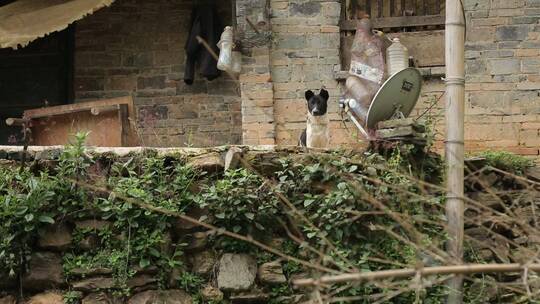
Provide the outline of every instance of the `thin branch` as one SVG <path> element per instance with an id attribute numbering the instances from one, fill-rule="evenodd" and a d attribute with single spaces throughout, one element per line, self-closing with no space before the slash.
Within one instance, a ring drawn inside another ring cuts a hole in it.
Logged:
<path id="1" fill-rule="evenodd" d="M 440 266 L 426 267 L 419 269 L 410 268 L 402 269 L 396 269 L 359 273 L 343 274 L 332 276 L 326 276 L 316 279 L 300 279 L 293 281 L 293 284 L 299 286 L 316 286 L 320 284 L 330 284 L 356 281 L 357 282 L 366 282 L 390 278 L 402 278 L 413 277 L 419 272 L 422 276 L 456 274 L 489 273 L 523 272 L 526 267 L 529 271 L 540 272 L 540 263 L 525 265 L 514 263 L 510 264 L 468 264 L 460 265 Z"/>
<path id="2" fill-rule="evenodd" d="M 280 200 L 282 202 L 299 217 L 302 221 L 308 225 L 313 229 L 318 232 L 318 236 L 328 245 L 333 252 L 355 272 L 359 271 L 357 267 L 343 255 L 327 237 L 322 233 L 320 229 L 316 226 L 301 212 L 292 204 L 288 198 L 284 196 L 281 192 L 277 191 L 276 192 L 277 186 L 275 182 L 267 178 L 261 174 L 242 157 L 239 157 L 239 160 L 245 168 L 252 172 L 261 178 L 264 182 L 268 183 L 275 194 Z"/>
<path id="3" fill-rule="evenodd" d="M 192 224 L 206 228 L 219 234 L 225 235 L 254 245 L 266 251 L 276 255 L 289 261 L 296 262 L 310 268 L 329 273 L 340 273 L 339 271 L 325 267 L 321 265 L 311 263 L 285 254 L 278 250 L 268 246 L 254 239 L 250 236 L 246 236 L 235 233 L 198 220 L 189 216 L 182 214 L 178 212 L 158 207 L 127 197 L 123 196 L 120 194 L 110 190 L 100 188 L 83 182 L 71 179 L 69 180 L 78 186 L 97 192 L 112 194 L 117 198 L 143 209 L 179 218 Z"/>

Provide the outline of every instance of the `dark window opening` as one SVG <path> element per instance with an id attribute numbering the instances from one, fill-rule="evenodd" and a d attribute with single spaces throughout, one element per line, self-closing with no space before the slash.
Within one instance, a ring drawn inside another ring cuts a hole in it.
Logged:
<path id="1" fill-rule="evenodd" d="M 73 30 L 70 28 L 63 31 L 50 34 L 31 43 L 27 46 L 16 50 L 10 49 L 0 49 L 0 144 L 20 145 L 22 136 L 20 127 L 8 127 L 5 123 L 6 117 L 20 118 L 25 110 L 47 106 L 66 104 L 73 100 L 72 80 L 73 76 Z M 11 1 L 1 1 L 0 5 L 6 4 Z"/>
<path id="2" fill-rule="evenodd" d="M 17 0 L 0 0 L 0 6 L 6 5 L 16 1 Z"/>

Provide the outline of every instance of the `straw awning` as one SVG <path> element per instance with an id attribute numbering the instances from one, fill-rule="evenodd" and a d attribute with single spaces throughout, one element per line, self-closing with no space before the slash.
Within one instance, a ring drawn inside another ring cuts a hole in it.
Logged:
<path id="1" fill-rule="evenodd" d="M 18 0 L 10 4 L 0 7 L 0 48 L 14 48 L 23 47 L 32 41 L 53 32 L 62 30 L 66 28 L 72 23 L 98 10 L 103 7 L 111 4 L 115 0 Z"/>

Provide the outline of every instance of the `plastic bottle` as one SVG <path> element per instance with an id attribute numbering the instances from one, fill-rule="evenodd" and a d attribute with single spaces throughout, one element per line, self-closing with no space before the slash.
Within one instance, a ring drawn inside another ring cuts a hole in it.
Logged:
<path id="1" fill-rule="evenodd" d="M 232 70 L 233 66 L 232 50 L 233 48 L 233 28 L 230 26 L 226 26 L 223 33 L 222 32 L 221 38 L 217 45 L 220 50 L 220 52 L 217 64 L 217 69 L 224 71 L 228 71 Z"/>
<path id="2" fill-rule="evenodd" d="M 396 73 L 408 67 L 408 62 L 409 58 L 408 53 L 408 49 L 400 42 L 399 38 L 394 38 L 392 44 L 388 47 L 386 51 L 387 63 L 387 72 L 389 76 L 391 76 Z"/>

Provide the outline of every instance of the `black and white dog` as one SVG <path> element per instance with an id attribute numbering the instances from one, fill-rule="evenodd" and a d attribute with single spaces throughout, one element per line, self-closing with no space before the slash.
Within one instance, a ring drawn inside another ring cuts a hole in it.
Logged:
<path id="1" fill-rule="evenodd" d="M 327 104 L 329 97 L 329 92 L 322 88 L 317 96 L 311 90 L 305 91 L 305 96 L 308 105 L 307 126 L 300 136 L 300 145 L 309 148 L 327 148 L 329 141 L 329 119 L 327 113 Z"/>

